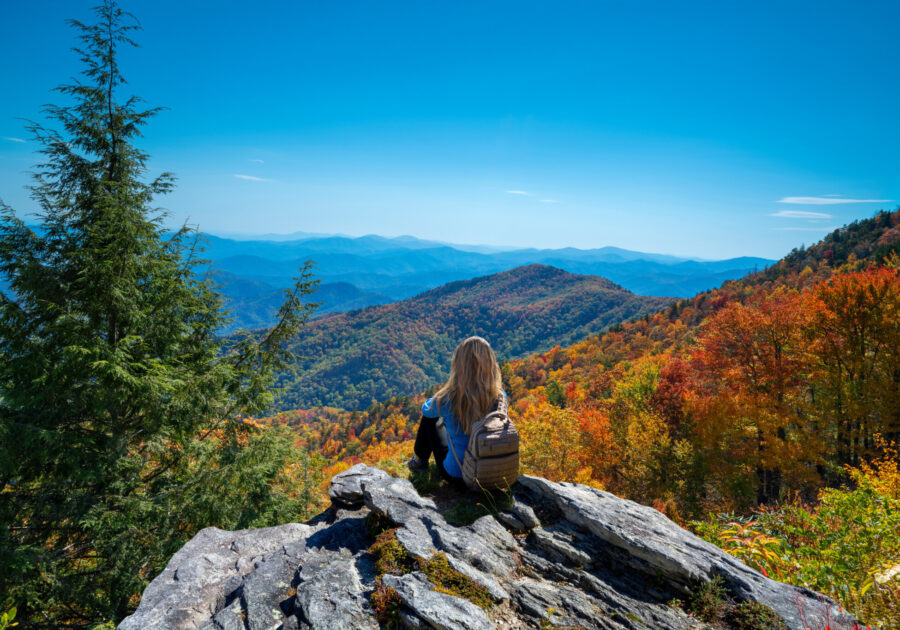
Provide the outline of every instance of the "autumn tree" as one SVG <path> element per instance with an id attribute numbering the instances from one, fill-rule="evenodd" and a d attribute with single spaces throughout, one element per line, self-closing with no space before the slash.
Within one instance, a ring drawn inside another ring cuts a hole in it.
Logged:
<path id="1" fill-rule="evenodd" d="M 821 382 L 816 403 L 824 412 L 829 441 L 837 455 L 837 463 L 855 465 L 875 454 L 877 433 L 896 441 L 900 436 L 900 272 L 894 266 L 872 268 L 861 271 L 835 274 L 831 279 L 818 285 L 810 292 L 805 307 L 812 315 L 809 331 L 810 342 L 818 359 L 817 379 Z"/>
<path id="2" fill-rule="evenodd" d="M 755 470 L 756 503 L 765 503 L 779 498 L 785 474 L 789 474 L 795 484 L 811 475 L 809 463 L 817 460 L 816 431 L 810 427 L 808 380 L 810 358 L 804 336 L 805 316 L 797 292 L 781 288 L 744 303 L 732 302 L 715 313 L 703 327 L 691 356 L 691 362 L 697 376 L 692 402 L 695 424 L 695 440 L 709 453 L 718 452 L 725 467 L 745 465 Z M 738 467 L 732 474 L 742 475 Z"/>

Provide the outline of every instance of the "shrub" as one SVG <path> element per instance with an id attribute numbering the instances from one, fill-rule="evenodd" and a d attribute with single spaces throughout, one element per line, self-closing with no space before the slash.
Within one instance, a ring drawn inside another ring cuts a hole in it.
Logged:
<path id="1" fill-rule="evenodd" d="M 750 601 L 745 601 L 733 608 L 727 615 L 728 623 L 736 630 L 788 630 L 779 616 L 766 606 L 758 602 Z"/>
<path id="2" fill-rule="evenodd" d="M 827 489 L 820 493 L 818 506 L 809 506 L 797 503 L 757 512 L 752 523 L 736 524 L 729 515 L 690 525 L 700 536 L 740 558 L 750 566 L 764 572 L 775 568 L 777 576 L 785 582 L 822 592 L 874 627 L 900 628 L 900 576 L 887 577 L 900 556 L 900 502 L 895 493 L 898 487 L 897 462 L 886 456 L 858 469 L 847 469 L 855 488 Z"/>
<path id="3" fill-rule="evenodd" d="M 377 620 L 382 626 L 391 630 L 401 627 L 400 609 L 402 605 L 402 601 L 395 590 L 382 584 L 379 577 L 378 582 L 376 587 L 370 596 L 370 601 Z"/>

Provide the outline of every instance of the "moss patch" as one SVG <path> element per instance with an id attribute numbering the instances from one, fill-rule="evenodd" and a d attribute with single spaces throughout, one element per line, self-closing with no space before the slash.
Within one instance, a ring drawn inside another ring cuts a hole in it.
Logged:
<path id="1" fill-rule="evenodd" d="M 388 574 L 399 576 L 415 571 L 423 572 L 434 585 L 436 591 L 463 598 L 484 609 L 491 607 L 492 600 L 486 588 L 476 583 L 470 578 L 451 567 L 444 553 L 436 553 L 432 558 L 427 560 L 411 555 L 399 542 L 396 537 L 397 528 L 386 530 L 379 534 L 368 551 L 374 555 L 377 584 L 381 585 L 381 576 Z M 389 587 L 382 587 L 381 592 L 377 587 L 370 598 L 375 609 L 377 596 L 379 606 L 383 605 L 383 601 L 387 596 L 384 590 Z"/>
<path id="2" fill-rule="evenodd" d="M 419 570 L 426 574 L 434 585 L 436 591 L 466 599 L 483 609 L 491 608 L 492 600 L 486 588 L 451 567 L 444 553 L 436 553 L 431 559 L 426 561 L 419 559 Z"/>
<path id="3" fill-rule="evenodd" d="M 416 566 L 415 560 L 398 541 L 396 537 L 396 528 L 385 531 L 378 535 L 374 543 L 368 550 L 375 558 L 376 573 L 378 577 L 387 574 L 399 576 L 415 570 Z"/>

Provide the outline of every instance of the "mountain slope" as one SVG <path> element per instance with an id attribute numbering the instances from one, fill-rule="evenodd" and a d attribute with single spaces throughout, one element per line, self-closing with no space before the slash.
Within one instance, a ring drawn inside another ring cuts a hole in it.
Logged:
<path id="1" fill-rule="evenodd" d="M 453 349 L 464 338 L 475 333 L 489 339 L 501 359 L 510 359 L 565 343 L 571 343 L 618 322 L 662 307 L 672 299 L 636 295 L 603 278 L 576 275 L 548 266 L 532 265 L 484 277 L 451 283 L 403 301 L 313 320 L 291 349 L 299 357 L 301 380 L 286 372 L 280 375 L 279 384 L 286 389 L 278 398 L 277 407 L 284 409 L 324 405 L 358 408 L 392 395 L 416 393 L 445 377 Z"/>

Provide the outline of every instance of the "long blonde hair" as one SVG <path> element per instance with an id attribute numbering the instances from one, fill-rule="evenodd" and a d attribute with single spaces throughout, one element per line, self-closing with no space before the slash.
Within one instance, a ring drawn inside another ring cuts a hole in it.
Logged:
<path id="1" fill-rule="evenodd" d="M 455 350 L 452 357 L 449 380 L 435 393 L 435 401 L 438 408 L 450 403 L 452 412 L 459 422 L 464 433 L 469 435 L 473 423 L 491 411 L 495 403 L 502 394 L 502 378 L 494 351 L 486 340 L 477 336 L 472 336 L 460 343 Z"/>

